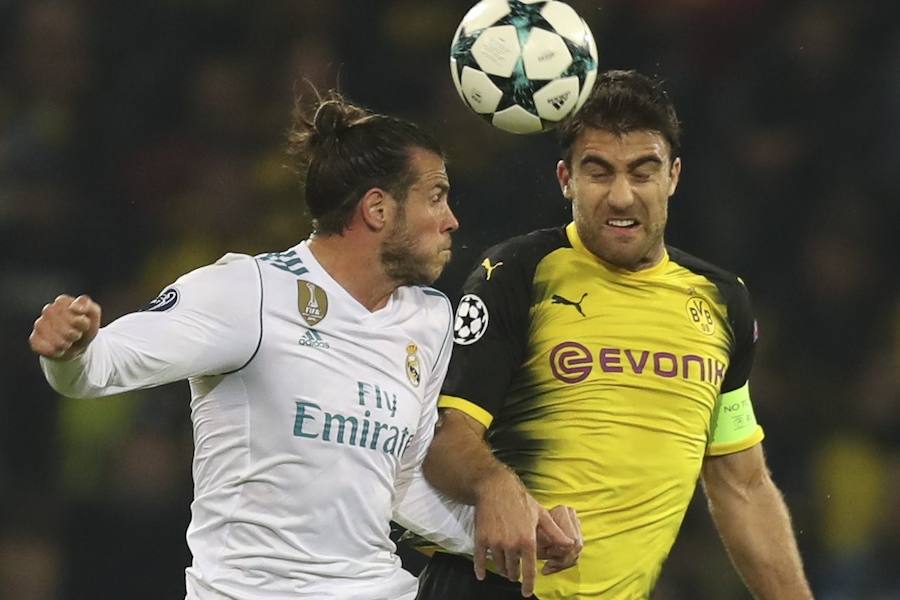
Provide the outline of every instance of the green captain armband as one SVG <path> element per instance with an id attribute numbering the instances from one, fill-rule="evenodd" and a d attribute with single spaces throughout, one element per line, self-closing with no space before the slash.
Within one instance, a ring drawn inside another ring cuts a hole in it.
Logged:
<path id="1" fill-rule="evenodd" d="M 749 383 L 745 383 L 742 387 L 720 395 L 717 400 L 712 419 L 707 450 L 708 455 L 723 455 L 738 452 L 749 448 L 760 442 L 764 437 L 764 432 L 757 422 L 754 414 L 749 392 Z"/>

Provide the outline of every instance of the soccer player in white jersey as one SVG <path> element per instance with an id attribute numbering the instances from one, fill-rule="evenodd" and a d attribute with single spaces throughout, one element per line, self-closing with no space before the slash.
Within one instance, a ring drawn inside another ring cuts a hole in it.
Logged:
<path id="1" fill-rule="evenodd" d="M 70 397 L 95 397 L 189 379 L 195 444 L 193 467 L 195 494 L 187 539 L 194 558 L 186 573 L 187 599 L 314 599 L 400 600 L 415 597 L 416 579 L 401 568 L 389 535 L 390 519 L 454 551 L 472 553 L 472 508 L 454 504 L 433 492 L 419 473 L 436 421 L 436 400 L 452 348 L 451 308 L 445 295 L 424 285 L 434 282 L 451 256 L 451 234 L 459 225 L 447 202 L 449 184 L 441 149 L 435 141 L 410 122 L 368 112 L 334 95 L 320 100 L 312 117 L 299 112 L 289 142 L 305 176 L 305 197 L 314 221 L 314 235 L 286 251 L 253 257 L 234 254 L 183 276 L 166 288 L 144 311 L 128 314 L 100 330 L 101 307 L 87 296 L 62 295 L 42 310 L 29 340 L 53 388 Z M 558 567 L 572 558 L 573 535 L 566 535 L 545 510 L 538 523 L 545 540 L 556 542 Z"/>

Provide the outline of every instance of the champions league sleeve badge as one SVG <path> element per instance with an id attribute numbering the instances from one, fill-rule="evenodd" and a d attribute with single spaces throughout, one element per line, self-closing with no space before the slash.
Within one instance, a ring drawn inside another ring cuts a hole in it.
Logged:
<path id="1" fill-rule="evenodd" d="M 143 312 L 165 312 L 175 307 L 179 300 L 179 294 L 177 289 L 173 287 L 170 287 L 161 292 L 157 297 L 140 310 Z"/>
<path id="2" fill-rule="evenodd" d="M 489 318 L 489 314 L 486 306 L 480 297 L 474 294 L 466 294 L 461 299 L 457 308 L 454 324 L 454 341 L 461 345 L 469 345 L 479 340 L 484 334 L 487 328 Z"/>
<path id="3" fill-rule="evenodd" d="M 406 375 L 414 387 L 418 387 L 421 379 L 421 373 L 417 353 L 418 349 L 416 344 L 413 342 L 409 342 L 406 347 L 406 352 L 407 354 L 405 363 L 406 367 Z"/>

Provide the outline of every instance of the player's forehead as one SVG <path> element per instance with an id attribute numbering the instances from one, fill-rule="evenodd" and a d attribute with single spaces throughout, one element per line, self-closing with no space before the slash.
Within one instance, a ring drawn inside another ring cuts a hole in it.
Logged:
<path id="1" fill-rule="evenodd" d="M 413 185 L 417 187 L 449 186 L 449 180 L 445 163 L 442 156 L 428 149 L 414 147 L 409 150 L 409 159 L 410 165 L 415 175 L 415 179 Z"/>
<path id="2" fill-rule="evenodd" d="M 601 158 L 608 162 L 617 163 L 628 163 L 636 159 L 651 156 L 655 157 L 662 162 L 667 162 L 671 156 L 667 141 L 660 132 L 653 130 L 637 130 L 621 133 L 597 128 L 587 127 L 577 137 L 572 148 L 572 159 L 575 164 L 581 164 L 585 159 L 593 157 Z"/>

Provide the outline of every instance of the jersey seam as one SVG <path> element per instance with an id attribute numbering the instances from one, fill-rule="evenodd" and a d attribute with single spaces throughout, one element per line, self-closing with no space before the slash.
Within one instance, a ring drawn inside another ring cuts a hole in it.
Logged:
<path id="1" fill-rule="evenodd" d="M 446 295 L 441 293 L 441 295 L 445 301 L 449 316 L 447 330 L 445 333 L 443 341 L 438 354 L 438 364 L 440 364 L 440 360 L 449 343 L 453 338 L 453 331 L 454 317 L 452 305 Z"/>
<path id="2" fill-rule="evenodd" d="M 248 366 L 256 356 L 260 350 L 263 336 L 263 315 L 264 293 L 264 288 L 262 275 L 258 259 L 254 258 L 254 264 L 257 270 L 259 283 L 259 289 L 260 293 L 259 298 L 259 331 L 257 344 L 253 352 L 244 364 L 233 370 L 222 374 L 224 375 L 230 375 L 242 370 Z"/>

